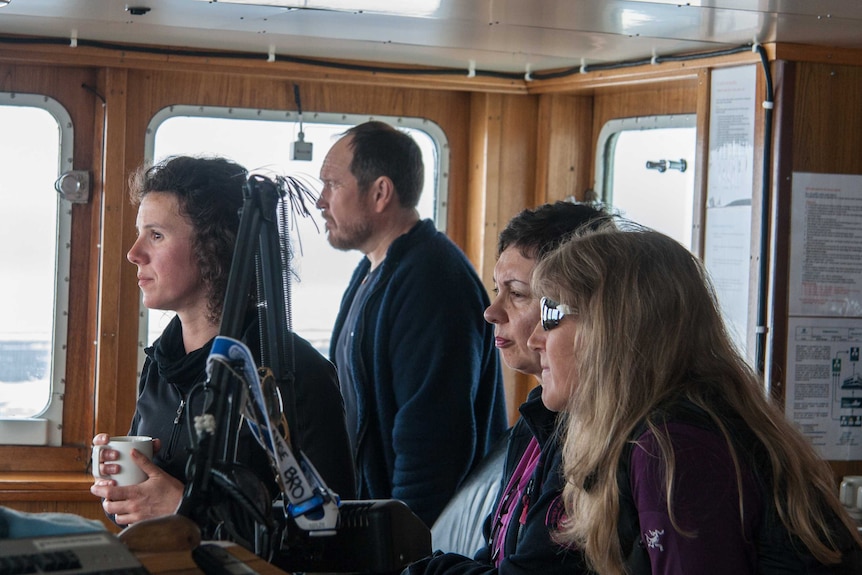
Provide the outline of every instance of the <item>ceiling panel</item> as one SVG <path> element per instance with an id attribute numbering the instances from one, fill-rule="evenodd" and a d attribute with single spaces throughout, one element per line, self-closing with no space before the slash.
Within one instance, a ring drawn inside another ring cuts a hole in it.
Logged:
<path id="1" fill-rule="evenodd" d="M 166 45 L 197 49 L 220 49 L 258 53 L 265 59 L 272 47 L 277 54 L 314 58 L 365 60 L 370 62 L 415 64 L 468 69 L 472 62 L 478 70 L 507 72 L 534 71 L 635 60 L 691 52 L 724 49 L 751 42 L 792 42 L 862 48 L 862 0 L 706 0 L 683 2 L 664 0 L 431 0 L 422 13 L 409 15 L 381 13 L 393 7 L 421 13 L 419 0 L 299 0 L 303 6 L 338 5 L 338 9 L 303 9 L 195 0 L 14 0 L 0 11 L 0 34 L 36 35 L 113 42 Z M 126 5 L 151 8 L 145 15 L 131 15 Z"/>

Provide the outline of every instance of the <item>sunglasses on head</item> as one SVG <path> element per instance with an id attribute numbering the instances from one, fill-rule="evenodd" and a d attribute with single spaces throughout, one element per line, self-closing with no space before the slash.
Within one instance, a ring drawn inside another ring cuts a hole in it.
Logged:
<path id="1" fill-rule="evenodd" d="M 574 310 L 570 307 L 564 304 L 560 304 L 546 297 L 541 297 L 541 322 L 544 330 L 548 331 L 558 326 L 563 317 L 568 314 L 573 314 Z"/>

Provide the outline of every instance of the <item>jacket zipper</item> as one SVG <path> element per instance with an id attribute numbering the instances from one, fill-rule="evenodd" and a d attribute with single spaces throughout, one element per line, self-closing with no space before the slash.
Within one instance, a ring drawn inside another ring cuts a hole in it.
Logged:
<path id="1" fill-rule="evenodd" d="M 163 458 L 166 460 L 170 460 L 173 454 L 173 450 L 180 432 L 182 421 L 182 416 L 186 403 L 186 397 L 182 395 L 176 411 L 176 416 L 173 422 L 173 426 L 167 447 L 166 448 Z"/>
<path id="2" fill-rule="evenodd" d="M 523 525 L 526 523 L 526 519 L 529 509 L 533 492 L 535 475 L 530 479 L 524 491 L 522 499 L 522 512 L 519 519 L 520 524 Z"/>

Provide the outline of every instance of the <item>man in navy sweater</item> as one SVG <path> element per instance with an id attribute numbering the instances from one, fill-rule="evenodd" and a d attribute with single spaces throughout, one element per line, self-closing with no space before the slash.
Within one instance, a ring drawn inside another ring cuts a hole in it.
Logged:
<path id="1" fill-rule="evenodd" d="M 422 154 L 413 139 L 383 122 L 367 122 L 351 129 L 331 148 L 320 171 L 323 188 L 317 207 L 322 211 L 330 244 L 339 250 L 360 250 L 365 256 L 355 271 L 341 303 L 333 333 L 330 354 L 338 369 L 356 463 L 360 499 L 402 499 L 429 527 L 471 469 L 507 428 L 501 370 L 494 344 L 493 328 L 483 321 L 482 312 L 489 304 L 488 295 L 468 258 L 429 220 L 420 220 L 416 207 L 423 184 Z"/>

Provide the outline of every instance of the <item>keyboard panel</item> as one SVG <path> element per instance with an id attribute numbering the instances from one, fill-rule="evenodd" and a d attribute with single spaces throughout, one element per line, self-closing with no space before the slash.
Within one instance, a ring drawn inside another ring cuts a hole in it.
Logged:
<path id="1" fill-rule="evenodd" d="M 107 575 L 147 575 L 148 571 L 123 543 L 112 534 L 99 532 L 54 536 L 0 540 L 0 575 L 22 575 L 48 573 L 52 575 L 102 574 Z"/>

